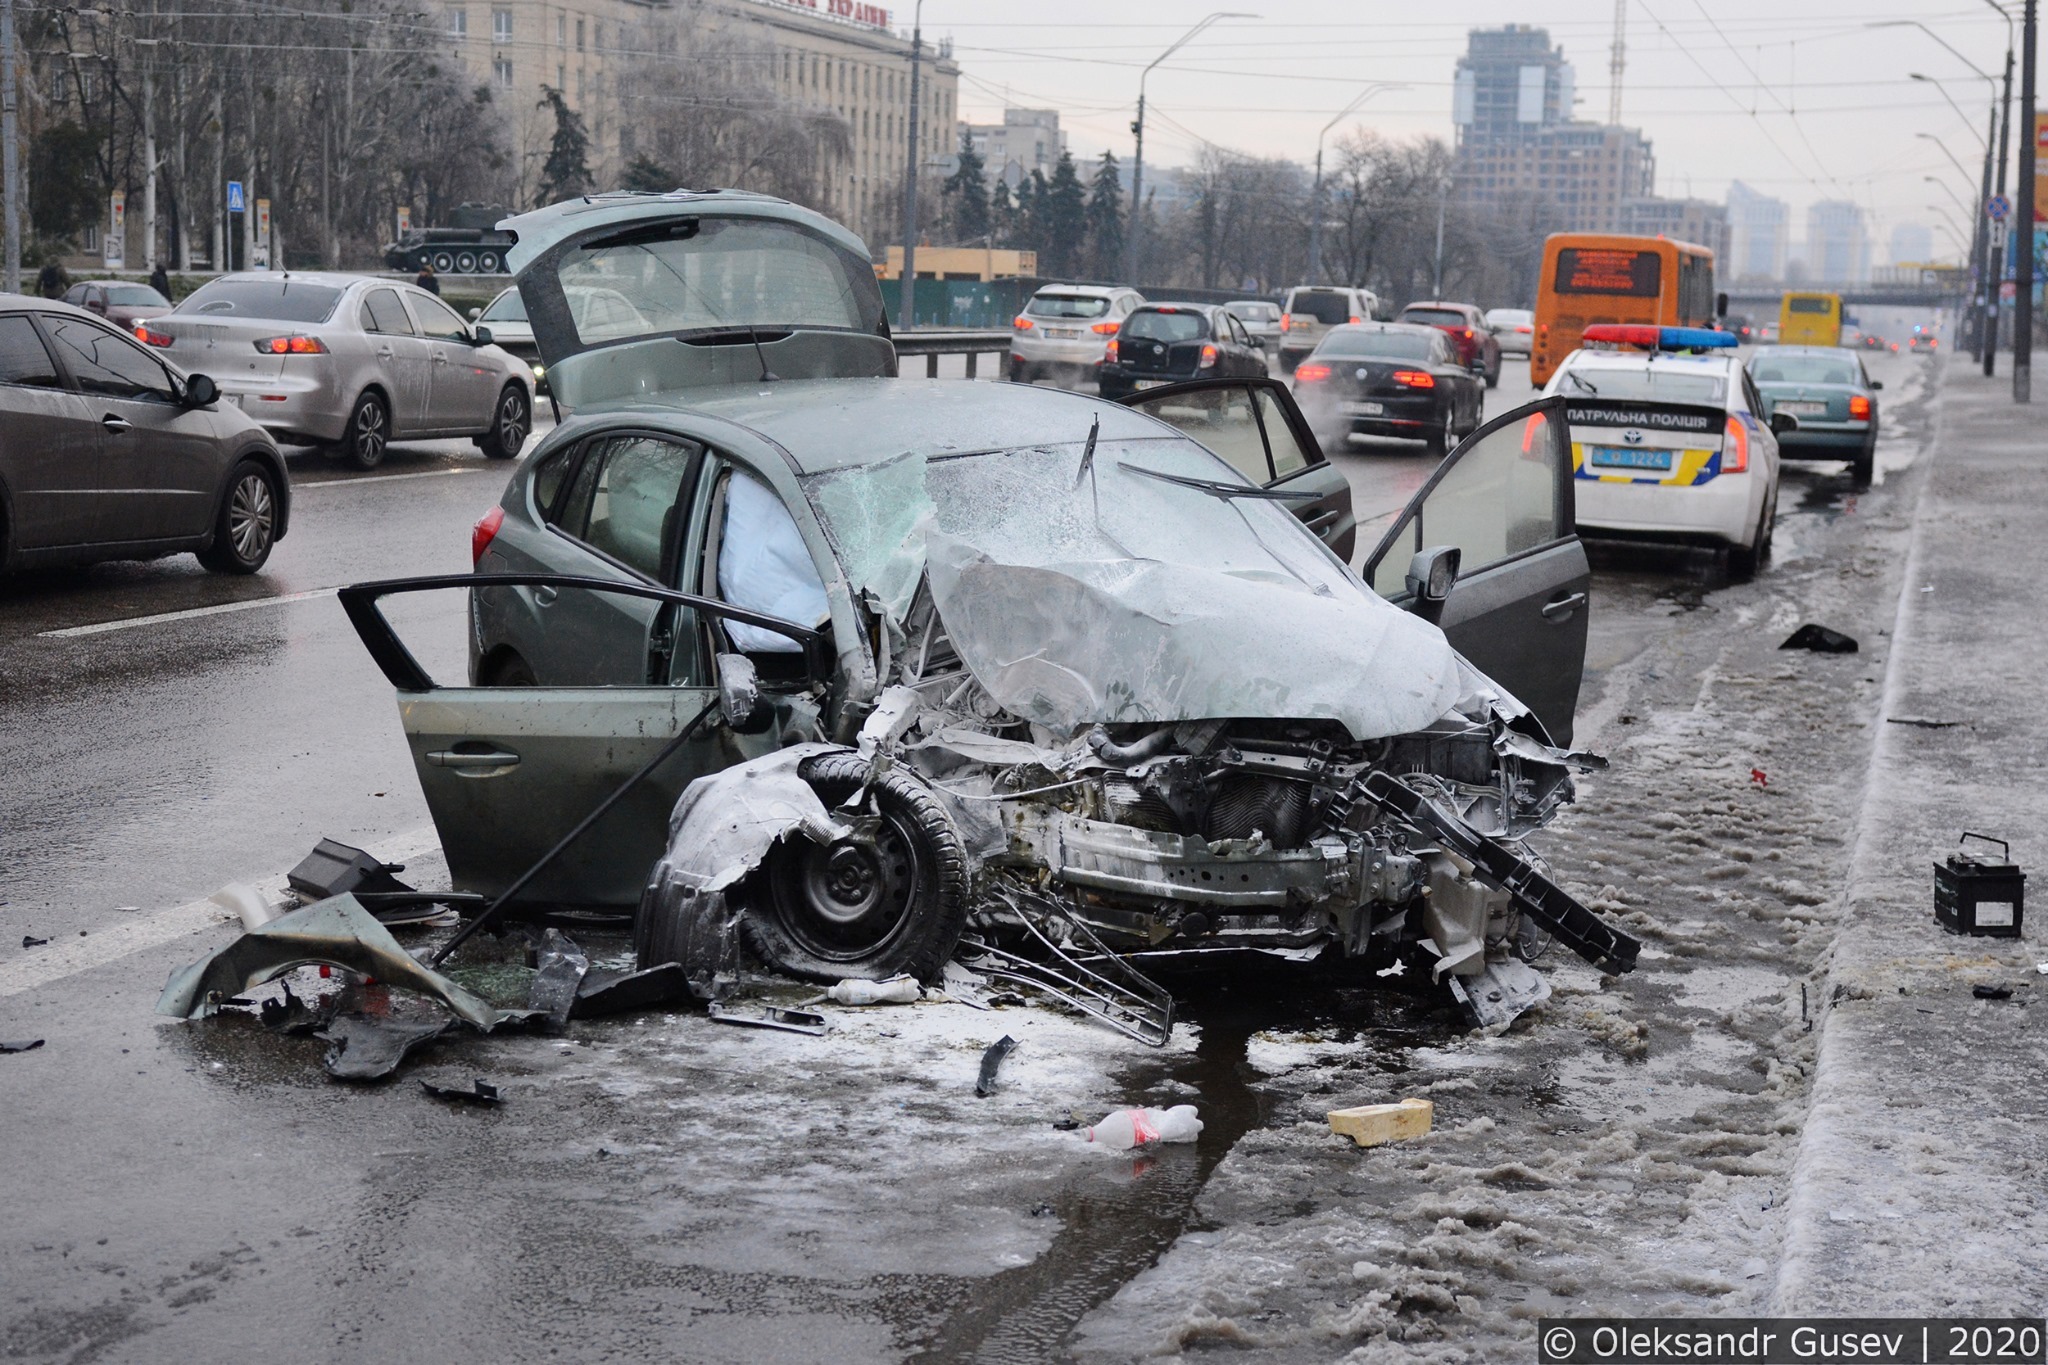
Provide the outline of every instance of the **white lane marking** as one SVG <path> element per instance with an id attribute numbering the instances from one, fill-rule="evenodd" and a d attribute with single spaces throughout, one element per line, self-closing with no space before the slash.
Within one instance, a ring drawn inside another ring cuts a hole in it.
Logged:
<path id="1" fill-rule="evenodd" d="M 110 928 L 94 928 L 87 936 L 56 940 L 45 946 L 24 950 L 22 956 L 0 964 L 0 998 L 18 994 L 75 974 L 105 966 L 123 957 L 224 925 L 239 925 L 239 918 L 207 897 L 141 917 L 125 917 Z M 435 829 L 430 825 L 381 840 L 373 852 L 388 862 L 409 863 L 440 847 Z M 280 872 L 249 881 L 269 904 L 279 904 L 286 896 L 286 873 Z"/>
<path id="2" fill-rule="evenodd" d="M 470 474 L 485 471 L 478 468 L 457 467 L 437 470 L 377 476 L 329 478 L 318 480 L 293 480 L 291 487 L 294 492 L 328 486 L 354 486 L 384 482 Z"/>
<path id="3" fill-rule="evenodd" d="M 164 613 L 39 632 L 41 638 L 67 638 L 85 636 L 179 620 L 236 612 L 270 606 L 333 596 L 339 591 L 337 586 Z"/>

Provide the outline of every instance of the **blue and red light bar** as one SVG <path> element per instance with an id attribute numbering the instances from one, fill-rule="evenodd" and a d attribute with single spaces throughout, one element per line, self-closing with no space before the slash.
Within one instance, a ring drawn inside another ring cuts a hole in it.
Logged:
<path id="1" fill-rule="evenodd" d="M 1740 343 L 1734 334 L 1708 328 L 1666 327 L 1643 324 L 1598 324 L 1584 328 L 1582 341 L 1662 351 L 1691 351 L 1735 347 Z"/>

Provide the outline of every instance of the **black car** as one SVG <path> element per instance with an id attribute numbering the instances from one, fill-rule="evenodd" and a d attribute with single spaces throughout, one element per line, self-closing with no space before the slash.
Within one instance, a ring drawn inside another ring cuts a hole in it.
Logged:
<path id="1" fill-rule="evenodd" d="M 1264 354 L 1239 320 L 1220 307 L 1190 304 L 1142 305 L 1124 320 L 1100 368 L 1099 392 L 1105 399 L 1119 399 L 1139 390 L 1194 379 L 1264 377 L 1267 372 Z"/>
<path id="2" fill-rule="evenodd" d="M 1334 327 L 1292 376 L 1297 402 L 1323 441 L 1341 441 L 1349 435 L 1422 439 L 1433 454 L 1440 455 L 1481 423 L 1484 378 L 1461 363 L 1453 342 L 1440 327 L 1419 324 L 1373 323 Z"/>

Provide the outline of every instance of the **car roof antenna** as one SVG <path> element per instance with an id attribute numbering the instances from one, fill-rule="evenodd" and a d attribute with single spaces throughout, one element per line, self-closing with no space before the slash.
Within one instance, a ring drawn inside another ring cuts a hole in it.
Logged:
<path id="1" fill-rule="evenodd" d="M 760 382 L 773 382 L 781 379 L 769 367 L 756 329 L 750 325 L 747 329 L 747 333 L 757 355 L 761 368 Z"/>

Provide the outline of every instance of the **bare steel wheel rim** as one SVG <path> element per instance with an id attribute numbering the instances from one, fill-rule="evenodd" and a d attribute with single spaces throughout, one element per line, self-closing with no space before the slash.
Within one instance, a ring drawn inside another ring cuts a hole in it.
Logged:
<path id="1" fill-rule="evenodd" d="M 786 932 L 807 952 L 826 961 L 856 962 L 883 949 L 905 932 L 927 873 L 916 836 L 893 815 L 884 815 L 872 842 L 846 841 L 823 848 L 798 840 L 792 856 L 779 861 L 771 893 L 775 910 Z"/>
<path id="2" fill-rule="evenodd" d="M 360 405 L 356 415 L 354 440 L 357 456 L 367 459 L 380 457 L 386 442 L 385 421 L 381 404 L 371 401 Z"/>
<path id="3" fill-rule="evenodd" d="M 516 390 L 508 390 L 500 401 L 498 441 L 507 452 L 516 452 L 523 443 L 527 430 L 527 417 L 524 400 Z"/>
<path id="4" fill-rule="evenodd" d="M 228 515 L 228 532 L 237 556 L 245 562 L 255 560 L 270 543 L 275 519 L 274 500 L 267 480 L 253 471 L 238 481 L 230 501 Z"/>

